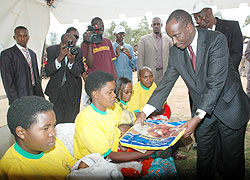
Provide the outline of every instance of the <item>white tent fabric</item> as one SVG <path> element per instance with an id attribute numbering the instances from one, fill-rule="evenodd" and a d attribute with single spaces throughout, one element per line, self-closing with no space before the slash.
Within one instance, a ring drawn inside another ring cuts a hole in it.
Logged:
<path id="1" fill-rule="evenodd" d="M 250 24 L 248 24 L 248 25 L 242 28 L 241 31 L 242 29 L 242 34 L 245 36 L 250 37 Z"/>
<path id="2" fill-rule="evenodd" d="M 146 12 L 153 12 L 153 14 L 161 15 L 162 14 L 170 14 L 173 10 L 181 8 L 189 12 L 191 12 L 195 2 L 202 1 L 200 0 L 178 0 L 174 1 L 164 0 L 153 0 L 149 1 L 141 0 L 127 0 L 123 2 L 115 0 L 109 0 L 105 1 L 101 0 L 55 0 L 53 4 L 55 8 L 51 8 L 53 13 L 60 23 L 66 23 L 64 24 L 72 23 L 72 19 L 79 19 L 80 22 L 89 22 L 93 17 L 98 16 L 105 20 L 112 19 L 117 19 L 120 14 L 126 14 L 126 17 L 131 17 L 144 16 Z M 249 3 L 249 0 L 205 0 L 219 9 L 239 8 L 239 3 Z"/>
<path id="3" fill-rule="evenodd" d="M 10 47 L 15 44 L 15 40 L 13 39 L 14 29 L 17 25 L 22 25 L 28 28 L 30 37 L 30 39 L 28 43 L 28 47 L 35 51 L 38 57 L 38 61 L 40 62 L 44 41 L 48 32 L 49 27 L 50 23 L 50 8 L 45 4 L 38 1 L 32 0 L 10 0 L 8 1 L 4 0 L 0 0 L 0 8 L 1 6 L 0 15 L 0 45 L 5 49 Z"/>

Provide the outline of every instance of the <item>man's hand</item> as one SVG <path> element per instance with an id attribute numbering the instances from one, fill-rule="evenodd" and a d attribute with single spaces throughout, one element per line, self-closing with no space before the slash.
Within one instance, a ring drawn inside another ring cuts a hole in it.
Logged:
<path id="1" fill-rule="evenodd" d="M 119 57 L 120 55 L 121 49 L 120 51 L 120 46 L 117 46 L 115 50 L 116 50 L 116 57 Z"/>
<path id="2" fill-rule="evenodd" d="M 130 60 L 131 59 L 133 58 L 130 56 L 130 53 L 128 49 L 124 47 L 122 52 L 128 56 Z"/>
<path id="3" fill-rule="evenodd" d="M 136 115 L 135 125 L 136 123 L 140 123 L 143 127 L 144 123 L 145 119 L 146 121 L 146 114 L 143 112 L 137 112 Z"/>
<path id="4" fill-rule="evenodd" d="M 197 125 L 200 123 L 201 119 L 196 115 L 184 124 L 181 126 L 181 130 L 182 129 L 186 128 L 186 130 L 184 134 L 183 135 L 184 139 L 185 138 L 189 137 L 193 132 L 194 134 L 194 131 Z"/>
<path id="5" fill-rule="evenodd" d="M 60 62 L 64 59 L 64 57 L 68 54 L 69 50 L 68 48 L 62 48 L 66 45 L 60 44 L 60 53 L 58 57 L 57 56 L 57 61 Z"/>
<path id="6" fill-rule="evenodd" d="M 88 46 L 89 42 L 89 36 L 90 32 L 89 31 L 85 31 L 87 32 L 84 32 L 83 37 L 83 42 L 87 44 Z"/>

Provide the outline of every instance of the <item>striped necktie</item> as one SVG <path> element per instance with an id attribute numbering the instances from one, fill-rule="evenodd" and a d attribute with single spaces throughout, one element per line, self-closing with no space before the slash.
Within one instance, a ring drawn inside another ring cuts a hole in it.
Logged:
<path id="1" fill-rule="evenodd" d="M 26 53 L 26 57 L 25 57 L 29 65 L 30 69 L 31 77 L 32 85 L 35 85 L 34 75 L 33 71 L 31 58 L 27 48 L 25 48 L 22 50 Z"/>
<path id="2" fill-rule="evenodd" d="M 195 71 L 196 57 L 196 56 L 192 48 L 192 46 L 188 46 L 188 49 L 190 53 L 190 58 L 192 65 L 194 71 Z"/>

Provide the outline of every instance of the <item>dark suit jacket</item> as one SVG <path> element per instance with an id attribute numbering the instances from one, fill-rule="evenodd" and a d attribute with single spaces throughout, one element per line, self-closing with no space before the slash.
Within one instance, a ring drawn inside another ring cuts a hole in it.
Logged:
<path id="1" fill-rule="evenodd" d="M 82 59 L 82 53 L 79 47 L 78 49 L 78 53 L 75 58 L 75 61 L 71 69 L 68 68 L 65 63 L 65 59 L 62 60 L 61 64 L 61 68 L 57 69 L 56 68 L 55 61 L 58 56 L 59 56 L 60 50 L 60 45 L 55 45 L 47 48 L 47 64 L 45 67 L 46 75 L 50 77 L 50 79 L 47 85 L 45 92 L 46 95 L 48 95 L 51 102 L 54 103 L 56 102 L 59 96 L 60 89 L 62 82 L 65 70 L 66 70 L 66 77 L 67 81 L 66 81 L 65 85 L 67 89 L 67 97 L 66 97 L 69 101 L 69 103 L 74 103 L 78 102 L 79 97 L 80 99 L 82 88 L 82 84 L 81 75 L 84 71 Z"/>
<path id="2" fill-rule="evenodd" d="M 3 82 L 4 87 L 9 101 L 9 104 L 13 103 L 16 99 L 25 96 L 35 95 L 44 97 L 41 85 L 41 80 L 39 76 L 39 73 L 36 55 L 30 48 L 29 51 L 31 57 L 34 75 L 35 81 L 34 93 L 32 85 L 30 69 L 28 63 L 26 59 L 22 53 L 16 45 L 14 45 L 14 46 L 5 50 L 1 52 L 0 63 L 1 74 Z"/>
<path id="3" fill-rule="evenodd" d="M 198 108 L 204 110 L 209 115 L 215 114 L 224 124 L 233 129 L 238 129 L 244 125 L 248 121 L 250 114 L 250 103 L 249 99 L 243 91 L 239 75 L 229 60 L 229 56 L 228 49 L 226 45 L 226 39 L 224 35 L 218 32 L 198 28 L 198 39 L 196 59 L 196 72 L 193 71 L 189 55 L 187 49 L 181 50 L 174 46 L 170 49 L 169 65 L 162 80 L 152 95 L 148 103 L 160 110 L 162 106 L 179 76 L 181 76 L 188 88 L 191 97 L 193 101 L 192 113 L 194 113 Z"/>
<path id="4" fill-rule="evenodd" d="M 238 69 L 240 62 L 242 58 L 243 44 L 243 39 L 240 27 L 238 21 L 220 20 L 222 19 L 216 18 L 217 20 L 216 26 L 215 30 L 216 30 L 222 33 L 226 36 L 229 50 L 230 57 L 231 55 L 233 65 L 236 71 L 238 71 Z"/>

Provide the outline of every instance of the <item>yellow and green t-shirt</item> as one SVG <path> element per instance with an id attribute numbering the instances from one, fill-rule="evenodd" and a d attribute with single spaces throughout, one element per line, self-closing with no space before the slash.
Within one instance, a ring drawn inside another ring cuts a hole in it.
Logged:
<path id="1" fill-rule="evenodd" d="M 118 118 L 118 125 L 123 124 L 133 124 L 136 118 L 134 112 L 128 111 L 128 104 L 125 102 L 121 100 L 119 101 L 117 100 L 113 107 L 109 108 L 110 109 L 111 109 L 117 114 Z"/>
<path id="2" fill-rule="evenodd" d="M 74 152 L 75 158 L 79 159 L 88 154 L 93 153 L 98 153 L 102 155 L 106 156 L 112 151 L 117 151 L 119 143 L 120 131 L 118 128 L 118 118 L 116 114 L 113 110 L 109 109 L 105 111 L 101 111 L 96 108 L 92 103 L 91 105 L 87 106 L 84 110 L 79 113 L 75 121 L 74 147 Z"/>
<path id="3" fill-rule="evenodd" d="M 76 161 L 70 154 L 68 150 L 60 140 L 56 138 L 55 146 L 46 152 L 42 152 L 39 154 L 32 154 L 25 151 L 15 142 L 7 151 L 3 157 L 0 161 L 0 179 L 23 180 L 23 179 L 36 180 L 64 180 L 70 172 L 70 168 L 73 166 Z"/>
<path id="4" fill-rule="evenodd" d="M 153 92 L 156 88 L 157 87 L 155 83 L 153 82 L 152 86 L 149 88 L 146 87 L 141 84 L 141 82 L 137 82 L 133 87 L 134 92 L 132 96 L 131 97 L 130 101 L 128 103 L 128 110 L 134 112 L 134 113 L 139 112 L 141 111 L 143 107 L 144 107 L 151 96 Z"/>

